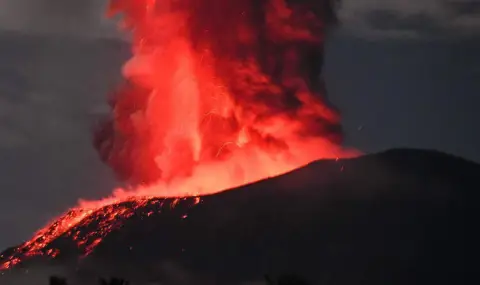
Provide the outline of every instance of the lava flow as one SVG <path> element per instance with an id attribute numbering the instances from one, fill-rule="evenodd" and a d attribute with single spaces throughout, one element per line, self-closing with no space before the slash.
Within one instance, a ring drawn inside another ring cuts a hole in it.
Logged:
<path id="1" fill-rule="evenodd" d="M 92 220 L 92 213 L 99 224 L 95 238 L 80 239 L 77 244 L 87 255 L 115 226 L 119 217 L 127 218 L 151 197 L 195 197 L 215 193 L 290 171 L 317 159 L 342 157 L 356 155 L 341 148 L 342 137 L 339 114 L 328 104 L 320 76 L 323 59 L 323 45 L 327 28 L 335 22 L 332 0 L 111 0 L 109 11 L 110 15 L 123 14 L 122 27 L 132 33 L 133 56 L 123 67 L 125 83 L 111 98 L 111 116 L 100 124 L 95 133 L 94 144 L 104 162 L 111 166 L 119 178 L 131 186 L 126 190 L 117 190 L 111 197 L 98 201 L 84 201 L 38 232 L 3 261 L 2 269 L 9 268 L 30 256 L 41 255 L 55 256 L 59 251 L 47 247 L 53 240 L 61 236 L 77 236 L 73 229 Z M 130 201 L 129 207 L 121 206 L 123 201 Z"/>

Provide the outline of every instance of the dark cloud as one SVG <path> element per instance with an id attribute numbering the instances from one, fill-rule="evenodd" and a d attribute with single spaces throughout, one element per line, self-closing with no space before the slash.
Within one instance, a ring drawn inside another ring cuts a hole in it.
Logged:
<path id="1" fill-rule="evenodd" d="M 433 37 L 438 38 L 468 36 L 468 37 L 480 35 L 480 2 L 473 0 L 405 0 L 401 1 L 395 0 L 343 0 L 339 14 L 345 30 L 357 36 L 362 36 L 372 38 L 416 38 Z"/>
<path id="2" fill-rule="evenodd" d="M 468 36 L 480 34 L 480 2 L 475 0 L 342 0 L 339 13 L 344 29 L 358 36 L 365 36 L 371 38 L 397 37 L 410 38 L 426 36 Z M 30 33 L 50 33 L 94 37 L 119 37 L 115 22 L 104 18 L 107 0 L 1 0 L 0 5 L 0 29 L 19 30 Z"/>
<path id="3" fill-rule="evenodd" d="M 116 30 L 116 24 L 104 18 L 107 0 L 38 0 L 34 1 L 28 0 L 4 0 L 0 2 L 0 28 L 8 30 L 16 30 L 31 33 L 66 34 L 70 35 L 88 37 L 115 37 L 119 35 Z"/>
<path id="4" fill-rule="evenodd" d="M 456 0 L 458 1 L 446 1 L 444 4 L 447 9 L 451 11 L 455 14 L 459 16 L 476 16 L 480 15 L 480 1 L 476 0 L 466 0 L 460 1 Z"/>
<path id="5" fill-rule="evenodd" d="M 387 10 L 375 10 L 370 12 L 365 15 L 367 24 L 374 29 L 385 31 L 417 31 L 418 33 L 427 34 L 438 32 L 441 28 L 432 17 L 426 14 L 415 14 L 404 16 L 402 16 L 393 11 Z"/>

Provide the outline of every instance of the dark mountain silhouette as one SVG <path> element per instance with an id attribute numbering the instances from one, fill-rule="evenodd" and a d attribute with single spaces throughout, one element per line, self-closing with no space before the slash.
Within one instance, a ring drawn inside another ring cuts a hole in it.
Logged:
<path id="1" fill-rule="evenodd" d="M 172 199 L 152 199 L 107 236 L 91 254 L 75 263 L 80 253 L 75 245 L 67 235 L 54 241 L 47 247 L 61 249 L 58 257 L 48 263 L 75 267 L 78 274 L 113 274 L 131 280 L 161 278 L 158 265 L 168 263 L 185 269 L 188 273 L 210 281 L 204 282 L 198 277 L 196 284 L 230 284 L 234 281 L 261 280 L 265 274 L 277 275 L 287 272 L 299 274 L 314 284 L 465 284 L 477 278 L 477 204 L 480 185 L 480 165 L 439 152 L 408 149 L 398 149 L 352 159 L 318 161 L 287 174 L 221 193 L 203 197 L 200 204 L 193 206 L 192 199 L 181 200 L 175 207 L 168 207 Z M 99 222 L 91 222 L 84 228 L 78 228 L 81 234 L 99 230 Z M 39 258 L 22 264 L 23 269 L 47 263 L 46 258 Z M 161 213 L 156 212 L 164 202 Z"/>

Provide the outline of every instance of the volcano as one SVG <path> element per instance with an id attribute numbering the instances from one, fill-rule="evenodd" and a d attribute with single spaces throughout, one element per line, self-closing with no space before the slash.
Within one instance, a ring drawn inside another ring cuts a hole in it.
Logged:
<path id="1" fill-rule="evenodd" d="M 30 274 L 37 268 L 61 268 L 65 273 L 85 280 L 107 274 L 124 277 L 135 282 L 159 281 L 163 284 L 236 284 L 259 280 L 263 274 L 275 275 L 292 271 L 318 284 L 385 284 L 464 283 L 460 279 L 474 272 L 470 261 L 476 239 L 473 228 L 479 165 L 436 152 L 413 150 L 396 150 L 360 157 L 358 151 L 344 148 L 340 113 L 328 100 L 322 75 L 323 51 L 327 32 L 336 22 L 334 0 L 230 0 L 111 0 L 108 13 L 122 16 L 121 26 L 131 34 L 132 56 L 121 69 L 125 81 L 109 98 L 110 112 L 95 128 L 93 144 L 101 159 L 126 186 L 99 201 L 83 201 L 41 229 L 28 241 L 2 253 L 0 267 L 5 278 L 15 278 L 15 273 Z"/>
<path id="2" fill-rule="evenodd" d="M 463 284 L 472 278 L 478 278 L 474 264 L 478 239 L 476 228 L 480 165 L 439 152 L 409 149 L 398 149 L 351 159 L 321 160 L 281 176 L 261 181 L 224 192 L 198 198 L 169 199 L 147 198 L 140 204 L 132 205 L 129 201 L 107 206 L 86 216 L 77 226 L 49 243 L 43 250 L 44 255 L 29 258 L 12 248 L 2 254 L 4 260 L 15 255 L 24 261 L 10 271 L 5 271 L 5 280 L 19 272 L 26 272 L 40 266 L 63 266 L 76 276 L 114 275 L 137 280 L 164 280 L 175 271 L 171 267 L 182 268 L 182 277 L 194 279 L 182 284 L 239 284 L 244 281 L 260 280 L 264 274 L 297 273 L 317 284 Z M 135 209 L 130 215 L 118 215 L 105 223 L 105 213 L 121 209 Z M 88 246 L 80 246 L 79 241 L 89 244 L 97 242 L 101 236 L 102 242 L 89 253 Z M 48 252 L 56 252 L 55 258 L 49 257 Z M 106 228 L 111 230 L 102 235 Z"/>

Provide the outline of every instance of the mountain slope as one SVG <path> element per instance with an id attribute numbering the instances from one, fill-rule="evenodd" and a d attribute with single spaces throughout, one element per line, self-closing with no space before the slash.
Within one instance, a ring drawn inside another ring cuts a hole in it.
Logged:
<path id="1" fill-rule="evenodd" d="M 175 268 L 183 268 L 181 276 L 194 276 L 191 284 L 226 284 L 230 282 L 258 280 L 265 274 L 298 273 L 317 284 L 461 284 L 474 277 L 474 251 L 477 247 L 478 235 L 475 228 L 477 215 L 476 202 L 478 197 L 480 165 L 437 152 L 405 149 L 385 152 L 353 159 L 333 161 L 318 161 L 288 174 L 217 194 L 203 197 L 198 205 L 193 198 L 177 201 L 170 199 L 151 199 L 127 218 L 119 218 L 114 221 L 119 226 L 107 235 L 94 251 L 79 263 L 73 262 L 81 253 L 67 234 L 52 242 L 48 248 L 61 250 L 52 264 L 76 268 L 78 275 L 101 274 L 114 274 L 133 279 L 165 278 Z M 74 230 L 91 238 L 105 226 L 94 212 L 85 225 Z M 24 263 L 24 267 L 34 268 L 38 264 L 45 264 L 45 259 L 41 258 Z M 110 207 L 129 207 L 128 202 Z"/>

